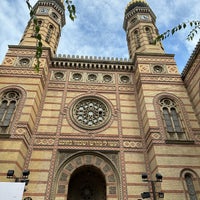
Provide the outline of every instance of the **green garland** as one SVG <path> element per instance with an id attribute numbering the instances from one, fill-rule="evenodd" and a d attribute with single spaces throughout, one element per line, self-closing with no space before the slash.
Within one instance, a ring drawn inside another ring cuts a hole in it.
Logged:
<path id="1" fill-rule="evenodd" d="M 189 25 L 192 29 L 187 36 L 186 40 L 187 39 L 189 41 L 193 40 L 194 36 L 198 33 L 198 29 L 200 29 L 200 21 L 197 20 L 195 21 L 196 20 L 192 21 L 184 22 L 176 26 L 170 30 L 168 30 L 165 32 L 159 35 L 155 40 L 155 42 L 163 40 L 167 38 L 171 35 L 173 35 L 177 32 L 182 29 L 184 29 Z"/>

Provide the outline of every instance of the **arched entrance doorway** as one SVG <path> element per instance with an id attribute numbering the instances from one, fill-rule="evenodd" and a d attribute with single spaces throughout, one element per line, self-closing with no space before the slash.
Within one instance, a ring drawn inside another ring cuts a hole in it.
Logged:
<path id="1" fill-rule="evenodd" d="M 117 162 L 117 154 L 112 154 L 112 161 L 104 155 L 98 152 L 80 152 L 73 154 L 65 159 L 65 152 L 61 157 L 63 161 L 58 168 L 57 172 L 55 175 L 55 181 L 53 182 L 52 189 L 51 200 L 81 200 L 81 198 L 77 198 L 72 195 L 76 192 L 73 191 L 80 192 L 81 184 L 77 183 L 79 187 L 76 188 L 76 180 L 80 180 L 83 186 L 84 180 L 86 183 L 86 175 L 80 175 L 86 172 L 88 168 L 92 172 L 94 177 L 97 177 L 95 181 L 91 177 L 89 183 L 92 182 L 95 186 L 95 183 L 103 183 L 104 186 L 101 193 L 95 192 L 99 194 L 105 194 L 103 195 L 99 195 L 95 196 L 96 200 L 108 200 L 106 199 L 118 200 L 123 199 L 122 195 L 120 192 L 121 185 L 120 182 L 119 173 L 116 167 L 115 162 L 112 162 L 113 160 Z M 92 188 L 96 189 L 95 187 Z"/>
<path id="2" fill-rule="evenodd" d="M 90 165 L 86 165 L 86 166 L 79 167 L 79 168 L 75 170 L 71 176 L 69 183 L 67 200 L 106 200 L 106 183 L 105 178 L 99 169 L 95 167 Z"/>

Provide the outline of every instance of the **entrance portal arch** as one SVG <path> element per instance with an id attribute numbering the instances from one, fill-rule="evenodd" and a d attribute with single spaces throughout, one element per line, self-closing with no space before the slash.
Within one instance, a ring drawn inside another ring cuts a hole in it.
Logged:
<path id="1" fill-rule="evenodd" d="M 119 200 L 121 196 L 121 187 L 119 175 L 116 164 L 105 155 L 98 152 L 80 152 L 66 156 L 66 159 L 62 159 L 63 161 L 61 162 L 55 175 L 51 199 L 54 200 L 108 200 L 110 199 L 115 200 Z"/>

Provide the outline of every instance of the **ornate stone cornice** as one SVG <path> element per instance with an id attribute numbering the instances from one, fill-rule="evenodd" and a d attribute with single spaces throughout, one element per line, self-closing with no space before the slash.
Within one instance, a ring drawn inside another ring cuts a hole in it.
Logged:
<path id="1" fill-rule="evenodd" d="M 77 69 L 94 70 L 117 71 L 124 71 L 126 72 L 135 71 L 135 67 L 133 65 L 132 60 L 130 60 L 119 58 L 121 59 L 115 58 L 108 58 L 102 57 L 104 58 L 99 57 L 85 56 L 86 57 L 80 56 L 69 56 L 64 55 L 63 58 L 60 54 L 58 57 L 53 57 L 51 66 L 52 68 Z"/>

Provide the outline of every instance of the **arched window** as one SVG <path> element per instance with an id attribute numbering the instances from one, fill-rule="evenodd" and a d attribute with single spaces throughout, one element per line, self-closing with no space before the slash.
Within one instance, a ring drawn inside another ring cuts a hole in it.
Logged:
<path id="1" fill-rule="evenodd" d="M 179 114 L 177 110 L 177 106 L 175 102 L 173 100 L 166 98 L 160 100 L 160 104 L 162 113 L 165 126 L 167 132 L 169 137 L 169 139 L 173 139 L 177 140 L 182 139 L 186 139 L 185 133 L 183 127 L 181 123 L 181 120 Z"/>
<path id="2" fill-rule="evenodd" d="M 147 36 L 149 44 L 153 44 L 153 38 L 151 29 L 148 27 L 145 28 L 145 29 Z"/>
<path id="3" fill-rule="evenodd" d="M 46 37 L 45 41 L 49 43 L 50 41 L 51 35 L 52 37 L 53 29 L 53 25 L 49 25 L 48 31 Z"/>
<path id="4" fill-rule="evenodd" d="M 41 27 L 42 25 L 42 20 L 38 20 L 37 24 L 39 24 L 37 25 Z"/>
<path id="5" fill-rule="evenodd" d="M 134 34 L 134 38 L 136 49 L 140 47 L 140 43 L 139 32 L 138 30 L 135 30 L 133 36 Z"/>
<path id="6" fill-rule="evenodd" d="M 185 181 L 187 188 L 188 193 L 190 200 L 197 200 L 197 197 L 194 185 L 193 178 L 193 177 L 191 173 L 186 173 L 184 179 L 185 177 Z"/>
<path id="7" fill-rule="evenodd" d="M 14 91 L 7 91 L 2 94 L 0 100 L 0 133 L 7 133 L 7 130 L 9 126 L 11 121 L 17 105 L 20 97 L 20 94 L 18 92 Z"/>

